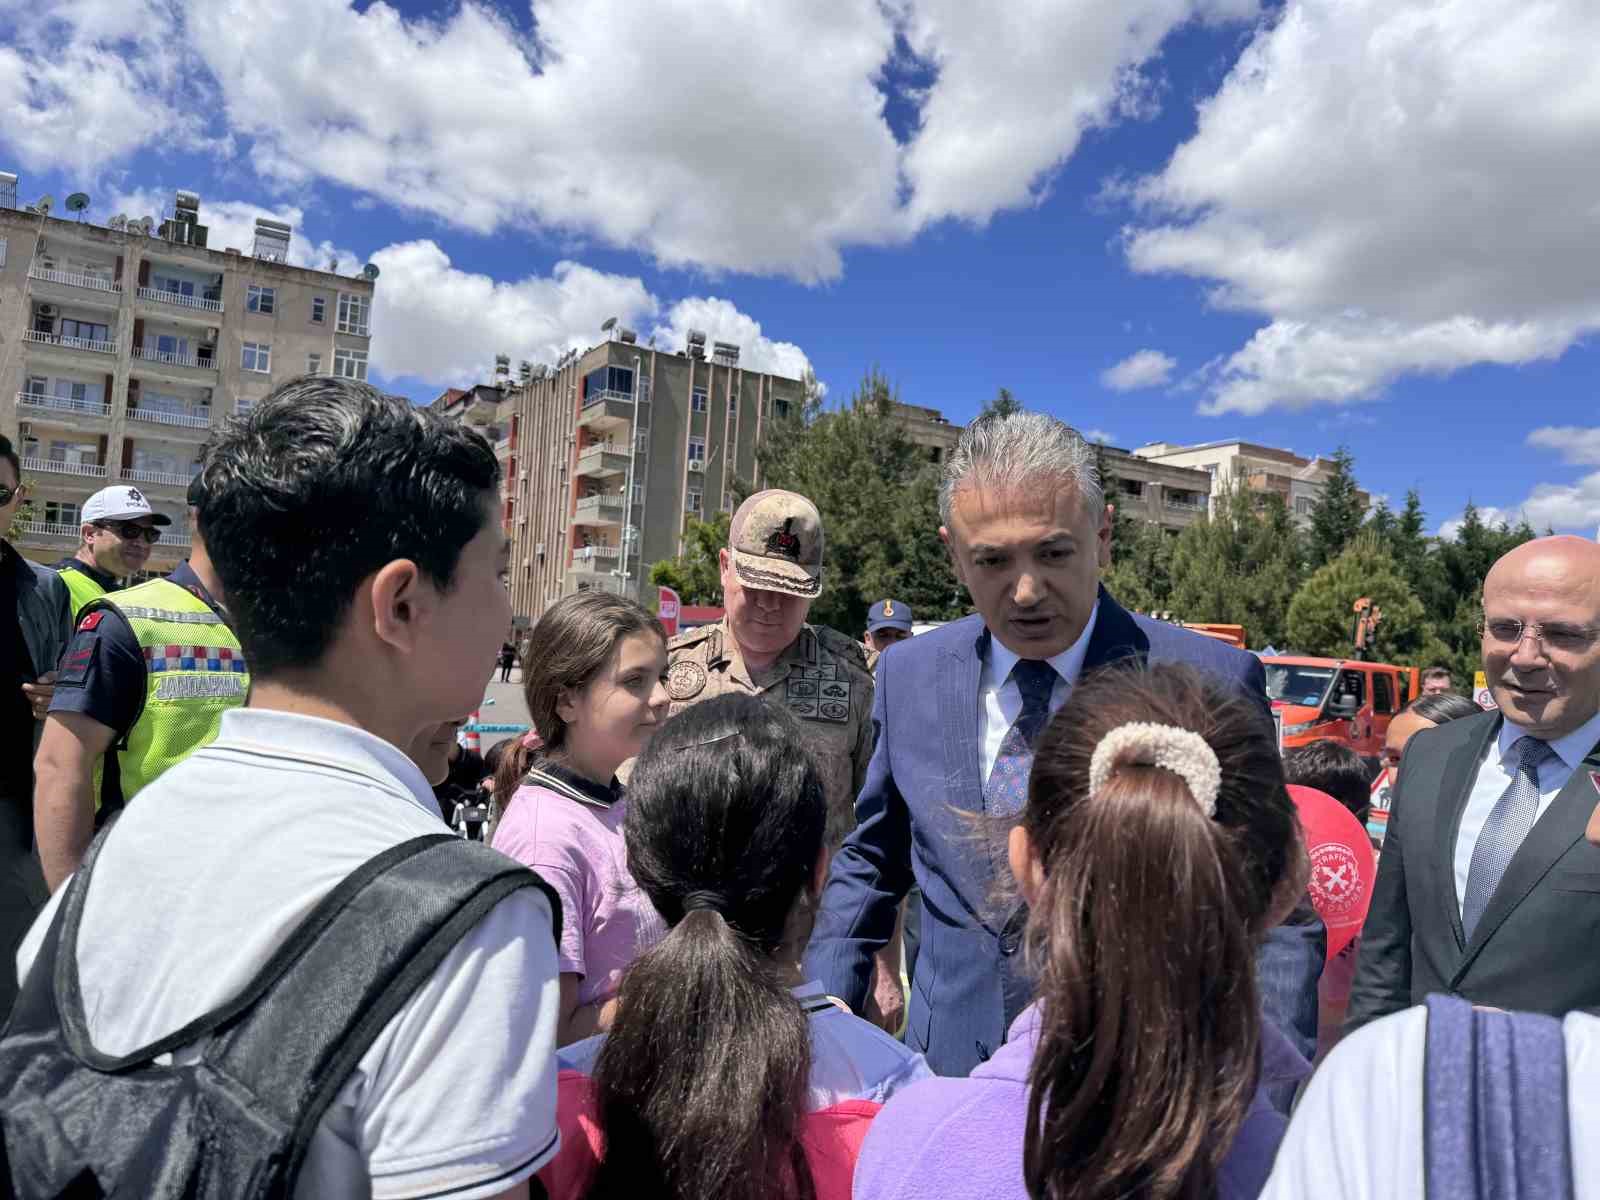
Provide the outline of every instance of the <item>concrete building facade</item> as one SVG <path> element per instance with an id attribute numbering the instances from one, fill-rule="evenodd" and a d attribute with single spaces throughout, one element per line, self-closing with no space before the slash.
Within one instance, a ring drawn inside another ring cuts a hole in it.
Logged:
<path id="1" fill-rule="evenodd" d="M 1107 501 L 1128 517 L 1155 524 L 1175 534 L 1208 513 L 1211 476 L 1204 470 L 1149 460 L 1125 449 L 1102 446 L 1106 477 L 1102 482 Z"/>
<path id="2" fill-rule="evenodd" d="M 164 574 L 189 552 L 185 497 L 202 446 L 221 420 L 254 404 L 287 379 L 311 372 L 366 379 L 375 273 L 353 277 L 288 265 L 289 227 L 260 221 L 253 248 L 209 249 L 197 197 L 179 192 L 171 215 L 159 225 L 117 218 L 105 225 L 65 218 L 67 213 L 0 206 L 0 429 L 16 443 L 33 508 L 15 543 L 27 557 L 48 564 L 75 552 L 82 504 L 93 492 L 114 482 L 136 486 L 174 522 L 154 548 L 147 572 Z"/>
<path id="3" fill-rule="evenodd" d="M 500 385 L 444 394 L 434 405 L 494 434 L 504 473 L 503 520 L 512 544 L 510 582 L 513 610 L 519 620 L 536 621 L 550 602 L 575 591 L 604 590 L 650 600 L 649 569 L 655 562 L 681 554 L 687 520 L 734 511 L 737 482 L 760 485 L 756 450 L 767 422 L 798 410 L 805 394 L 802 381 L 740 367 L 738 347 L 715 343 L 708 357 L 703 335 L 693 334 L 680 352 L 639 345 L 626 330 L 609 340 L 567 355 L 553 367 L 523 364 L 514 383 L 504 359 L 496 367 Z"/>
<path id="4" fill-rule="evenodd" d="M 1204 471 L 1211 479 L 1210 502 L 1213 506 L 1218 495 L 1235 482 L 1259 494 L 1278 494 L 1299 527 L 1309 527 L 1311 514 L 1326 482 L 1333 472 L 1333 462 L 1322 457 L 1306 458 L 1287 450 L 1236 440 L 1227 440 L 1187 446 L 1164 442 L 1152 443 L 1134 450 L 1134 455 L 1156 464 Z M 1368 499 L 1366 492 L 1359 492 L 1363 505 Z"/>

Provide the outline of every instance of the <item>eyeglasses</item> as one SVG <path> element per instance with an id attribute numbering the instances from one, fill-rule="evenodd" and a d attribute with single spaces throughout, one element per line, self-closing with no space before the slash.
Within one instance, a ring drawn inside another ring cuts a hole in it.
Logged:
<path id="1" fill-rule="evenodd" d="M 0 507 L 9 504 L 14 498 L 23 494 L 27 486 L 19 484 L 15 489 L 4 485 L 0 485 Z"/>
<path id="2" fill-rule="evenodd" d="M 99 523 L 98 527 L 115 533 L 124 541 L 136 541 L 141 539 L 152 545 L 158 542 L 161 535 L 159 528 L 140 526 L 131 522 L 116 522 L 108 521 Z"/>
<path id="3" fill-rule="evenodd" d="M 1600 634 L 1600 629 L 1557 623 L 1526 623 L 1520 620 L 1507 618 L 1479 618 L 1478 629 L 1480 636 L 1507 647 L 1520 645 L 1524 638 L 1530 636 L 1547 650 L 1562 652 L 1580 652 L 1588 648 Z"/>

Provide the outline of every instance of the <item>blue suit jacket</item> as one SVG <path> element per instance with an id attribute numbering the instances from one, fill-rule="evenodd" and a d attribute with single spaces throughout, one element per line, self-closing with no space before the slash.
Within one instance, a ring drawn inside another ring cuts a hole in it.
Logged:
<path id="1" fill-rule="evenodd" d="M 1003 1043 L 1010 1024 L 1032 999 L 1033 982 L 1023 974 L 1020 951 L 1026 909 L 997 914 L 992 896 L 1002 856 L 986 849 L 969 819 L 983 811 L 977 719 L 982 660 L 990 634 L 976 614 L 890 647 L 879 661 L 873 715 L 878 740 L 856 808 L 858 826 L 835 856 L 806 958 L 807 972 L 859 1012 L 866 1003 L 875 953 L 892 936 L 898 904 L 915 881 L 921 890 L 921 941 L 909 1003 L 907 1041 L 941 1075 L 966 1075 Z M 1181 661 L 1212 672 L 1267 708 L 1263 668 L 1255 656 L 1176 626 L 1129 614 L 1102 587 L 1098 615 L 1083 665 L 1085 673 L 1121 660 Z M 1321 927 L 1274 933 L 1288 943 L 1292 963 L 1271 973 L 1288 993 L 1293 1014 L 1276 1013 L 1270 995 L 1263 1005 L 1302 1046 L 1316 1031 L 1315 988 L 1322 964 Z M 1263 976 L 1265 992 L 1278 986 Z"/>

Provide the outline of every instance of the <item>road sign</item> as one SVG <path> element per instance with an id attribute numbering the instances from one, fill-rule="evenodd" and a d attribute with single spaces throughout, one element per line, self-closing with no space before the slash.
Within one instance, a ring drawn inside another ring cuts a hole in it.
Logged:
<path id="1" fill-rule="evenodd" d="M 681 608 L 679 595 L 671 588 L 663 586 L 658 588 L 658 617 L 668 637 L 675 636 L 678 630 L 678 622 Z"/>

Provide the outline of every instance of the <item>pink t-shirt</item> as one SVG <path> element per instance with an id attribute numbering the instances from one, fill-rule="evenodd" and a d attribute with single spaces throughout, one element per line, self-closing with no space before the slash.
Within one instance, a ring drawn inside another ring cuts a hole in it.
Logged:
<path id="1" fill-rule="evenodd" d="M 515 793 L 494 835 L 493 847 L 536 871 L 560 897 L 562 912 L 558 960 L 560 972 L 581 975 L 577 1000 L 584 1005 L 605 1001 L 617 993 L 622 973 L 636 956 L 666 935 L 664 922 L 628 872 L 622 829 L 626 800 L 601 801 L 601 790 L 545 768 L 530 772 L 529 781 Z"/>

